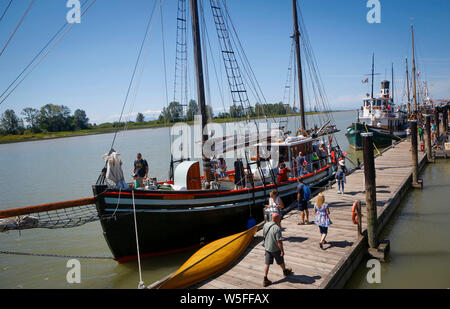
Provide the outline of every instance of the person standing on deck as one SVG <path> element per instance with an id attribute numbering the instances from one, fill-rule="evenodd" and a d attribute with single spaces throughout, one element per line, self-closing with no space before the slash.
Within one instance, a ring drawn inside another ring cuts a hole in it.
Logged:
<path id="1" fill-rule="evenodd" d="M 219 158 L 218 161 L 218 166 L 219 170 L 220 178 L 226 178 L 227 176 L 226 172 L 227 170 L 227 166 L 225 161 L 224 158 Z"/>
<path id="2" fill-rule="evenodd" d="M 301 151 L 300 151 L 298 155 L 295 160 L 296 160 L 296 163 L 297 177 L 303 176 L 305 174 L 304 171 L 304 167 L 305 157 Z"/>
<path id="3" fill-rule="evenodd" d="M 336 174 L 336 179 L 338 183 L 338 194 L 344 194 L 344 184 L 346 181 L 346 175 L 347 169 L 345 165 L 345 161 L 342 159 L 341 159 L 338 164 L 338 168 Z"/>
<path id="4" fill-rule="evenodd" d="M 278 213 L 282 219 L 283 215 L 283 210 L 285 206 L 281 198 L 279 197 L 278 192 L 277 190 L 272 190 L 269 195 L 270 195 L 269 202 L 269 206 L 268 204 L 267 209 L 269 212 L 270 216 L 274 213 Z M 281 229 L 281 222 L 279 225 Z"/>
<path id="5" fill-rule="evenodd" d="M 243 163 L 241 159 L 237 159 L 234 163 L 235 175 L 235 179 L 234 181 L 235 185 L 235 189 L 240 189 L 245 188 L 246 183 L 245 182 L 245 173 Z"/>
<path id="6" fill-rule="evenodd" d="M 140 187 L 144 187 L 144 180 L 146 180 L 148 176 L 149 168 L 147 161 L 143 159 L 141 153 L 137 153 L 137 160 L 134 161 L 134 168 L 133 172 L 136 178 L 136 179 L 139 183 Z"/>
<path id="7" fill-rule="evenodd" d="M 298 181 L 297 192 L 297 196 L 298 210 L 300 211 L 301 217 L 301 222 L 298 223 L 298 225 L 303 224 L 309 224 L 309 219 L 308 202 L 311 196 L 311 192 L 309 186 L 303 183 L 302 179 L 299 176 Z M 305 219 L 306 216 L 306 221 Z"/>
<path id="8" fill-rule="evenodd" d="M 323 244 L 327 244 L 326 237 L 328 232 L 328 228 L 331 223 L 330 216 L 329 218 L 330 211 L 327 204 L 325 203 L 325 199 L 324 194 L 320 193 L 317 198 L 316 202 L 314 206 L 315 218 L 315 224 L 318 225 L 320 232 L 321 236 L 321 240 L 319 244 L 320 248 L 323 249 Z"/>
<path id="9" fill-rule="evenodd" d="M 289 177 L 289 175 L 290 169 L 286 167 L 285 163 L 281 163 L 280 166 L 280 170 L 277 179 L 277 183 L 284 182 L 288 181 Z"/>
<path id="10" fill-rule="evenodd" d="M 281 268 L 285 277 L 292 273 L 292 268 L 286 268 L 284 260 L 284 250 L 282 240 L 282 235 L 280 226 L 281 218 L 277 212 L 272 215 L 272 221 L 264 224 L 263 231 L 264 243 L 263 243 L 265 250 L 265 258 L 264 275 L 263 286 L 266 287 L 273 283 L 268 279 L 268 274 L 270 266 L 273 262 L 274 259 Z"/>
<path id="11" fill-rule="evenodd" d="M 420 141 L 423 141 L 423 128 L 421 127 L 419 127 L 418 132 Z"/>

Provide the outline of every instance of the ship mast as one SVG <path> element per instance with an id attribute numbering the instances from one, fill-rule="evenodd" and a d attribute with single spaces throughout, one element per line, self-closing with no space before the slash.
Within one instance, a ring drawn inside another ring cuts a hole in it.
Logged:
<path id="1" fill-rule="evenodd" d="M 417 101 L 416 82 L 416 74 L 415 57 L 414 38 L 413 25 L 411 25 L 412 41 L 413 62 L 413 69 L 412 67 L 413 73 L 413 78 L 414 90 L 413 94 L 414 98 L 414 113 L 417 113 Z"/>
<path id="2" fill-rule="evenodd" d="M 190 0 L 193 39 L 194 55 L 196 75 L 197 93 L 197 97 L 202 120 L 201 129 L 202 127 L 202 158 L 205 159 L 203 152 L 203 144 L 208 140 L 208 136 L 204 131 L 207 124 L 207 116 L 205 98 L 205 94 L 204 79 L 203 70 L 202 55 L 200 33 L 199 21 L 198 6 L 197 0 Z"/>
<path id="3" fill-rule="evenodd" d="M 394 102 L 394 95 L 395 91 L 394 84 L 394 73 L 393 62 L 392 65 L 392 69 L 391 67 L 392 72 L 391 70 L 392 74 L 392 88 L 391 95 L 393 104 Z"/>
<path id="4" fill-rule="evenodd" d="M 371 92 L 371 97 L 373 100 L 374 96 L 374 54 L 373 52 L 372 61 L 372 74 L 371 72 L 372 77 Z"/>
<path id="5" fill-rule="evenodd" d="M 298 20 L 297 4 L 297 0 L 293 0 L 293 8 L 294 30 L 294 36 L 296 47 L 296 58 L 297 66 L 299 93 L 299 99 L 301 119 L 301 126 L 302 130 L 306 131 L 306 126 L 304 106 L 304 97 L 303 90 L 302 71 L 301 63 L 300 42 L 300 36 Z"/>
<path id="6" fill-rule="evenodd" d="M 409 76 L 408 63 L 407 56 L 406 59 L 406 76 L 407 88 L 408 106 L 408 117 L 409 119 L 411 114 L 410 93 Z"/>

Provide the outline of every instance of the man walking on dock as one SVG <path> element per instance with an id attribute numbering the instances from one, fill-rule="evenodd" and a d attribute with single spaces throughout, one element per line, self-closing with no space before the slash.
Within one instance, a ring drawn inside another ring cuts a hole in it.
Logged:
<path id="1" fill-rule="evenodd" d="M 267 278 L 268 274 L 270 265 L 273 264 L 274 259 L 281 268 L 285 277 L 292 273 L 292 268 L 285 268 L 284 255 L 284 250 L 282 240 L 282 236 L 280 226 L 281 217 L 277 212 L 272 215 L 272 221 L 264 224 L 263 230 L 265 254 L 265 260 L 264 275 L 263 286 L 266 287 L 273 283 Z"/>
<path id="2" fill-rule="evenodd" d="M 298 179 L 297 193 L 297 197 L 298 209 L 300 212 L 301 218 L 301 222 L 297 223 L 300 225 L 301 224 L 309 224 L 309 219 L 308 202 L 311 197 L 311 192 L 309 186 L 303 183 L 303 182 L 300 176 Z M 306 216 L 306 221 L 305 219 Z"/>

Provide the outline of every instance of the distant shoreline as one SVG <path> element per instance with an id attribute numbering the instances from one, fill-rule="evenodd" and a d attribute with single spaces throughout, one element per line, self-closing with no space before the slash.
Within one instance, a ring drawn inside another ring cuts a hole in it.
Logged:
<path id="1" fill-rule="evenodd" d="M 99 129 L 94 129 L 75 131 L 54 132 L 44 133 L 38 133 L 23 135 L 12 135 L 0 136 L 0 144 L 6 144 L 47 140 L 84 136 L 94 135 L 115 133 L 117 129 L 115 128 L 97 128 Z M 145 123 L 141 125 L 136 124 L 127 128 L 127 130 L 155 129 L 160 128 L 169 127 L 176 123 L 164 124 L 148 124 Z M 217 118 L 212 121 L 215 123 L 226 123 L 244 121 L 244 120 L 237 118 L 233 118 L 219 119 Z M 332 113 L 353 111 L 351 110 L 336 110 L 338 111 L 320 112 L 307 112 L 306 115 Z M 294 117 L 298 117 L 300 114 L 291 114 L 289 115 L 282 115 L 272 116 L 275 118 Z M 250 119 L 264 119 L 264 117 L 253 117 Z M 121 127 L 118 131 L 124 130 Z M 191 120 L 188 124 L 193 124 Z M 271 116 L 266 118 L 273 118 Z"/>

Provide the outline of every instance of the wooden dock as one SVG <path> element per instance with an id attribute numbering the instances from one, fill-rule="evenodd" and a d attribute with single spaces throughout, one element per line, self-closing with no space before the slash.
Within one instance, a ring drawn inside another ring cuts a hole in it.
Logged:
<path id="1" fill-rule="evenodd" d="M 330 217 L 333 223 L 329 229 L 327 238 L 328 244 L 324 245 L 324 250 L 319 248 L 320 234 L 318 228 L 313 222 L 314 218 L 313 209 L 309 209 L 309 225 L 297 225 L 300 219 L 298 210 L 293 210 L 286 214 L 281 224 L 283 228 L 283 243 L 285 251 L 285 260 L 287 267 L 292 267 L 294 274 L 285 278 L 276 262 L 271 266 L 268 278 L 274 283 L 267 288 L 278 289 L 305 289 L 328 288 L 342 288 L 367 253 L 366 218 L 364 183 L 364 170 L 357 170 L 347 177 L 344 195 L 338 194 L 336 186 L 323 192 L 331 212 Z M 375 159 L 377 194 L 377 212 L 379 223 L 378 234 L 382 230 L 403 197 L 411 186 L 411 162 L 410 141 L 403 141 L 387 150 Z M 227 270 L 221 274 L 193 287 L 204 289 L 263 289 L 264 248 L 262 246 L 262 231 L 259 231 L 243 256 Z M 363 224 L 363 236 L 358 236 L 357 226 L 352 223 L 351 216 L 352 206 L 355 200 L 360 200 L 362 204 Z M 426 155 L 422 152 L 418 152 L 419 170 L 423 168 L 426 162 Z"/>

